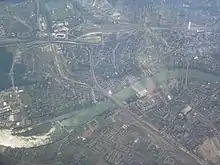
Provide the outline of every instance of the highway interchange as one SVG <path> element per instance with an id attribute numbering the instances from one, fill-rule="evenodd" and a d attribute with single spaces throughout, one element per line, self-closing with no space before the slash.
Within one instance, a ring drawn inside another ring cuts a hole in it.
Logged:
<path id="1" fill-rule="evenodd" d="M 134 121 L 144 130 L 149 134 L 154 137 L 157 142 L 162 144 L 166 149 L 176 151 L 177 153 L 179 152 L 189 158 L 185 159 L 188 160 L 188 164 L 192 164 L 195 165 L 195 161 L 200 164 L 207 164 L 202 159 L 196 156 L 186 149 L 181 144 L 177 142 L 164 132 L 162 133 L 155 128 L 151 123 L 143 120 L 139 117 L 134 114 L 128 109 L 128 113 L 132 116 Z M 0 40 L 0 46 L 7 46 L 23 44 L 28 45 L 54 44 L 84 44 L 89 43 L 72 39 L 45 39 L 37 38 L 33 37 L 33 40 L 31 37 L 27 39 L 13 38 L 2 37 Z M 87 34 L 94 33 L 110 33 L 120 31 L 124 31 L 137 30 L 139 28 L 144 26 L 146 29 L 146 25 L 141 25 L 143 26 L 138 25 L 126 24 L 117 24 L 115 25 L 106 25 L 99 27 L 94 28 L 87 30 Z M 96 78 L 93 67 L 94 65 L 92 61 L 92 54 L 93 53 L 89 52 L 90 56 L 90 60 L 91 72 L 93 76 L 93 79 L 96 85 L 100 92 L 120 108 L 123 108 L 123 104 L 119 101 L 113 96 L 108 94 L 110 93 L 101 87 L 97 81 Z M 187 26 L 180 27 L 176 27 L 168 26 L 162 27 L 153 26 L 151 27 L 147 27 L 148 30 L 185 30 L 187 31 Z M 49 122 L 63 121 L 64 120 L 75 116 L 75 113 L 71 114 L 65 114 L 54 119 L 42 122 L 36 125 L 32 125 L 31 128 L 33 128 L 41 124 Z M 198 26 L 191 31 L 204 30 L 208 30 L 202 26 Z M 60 71 L 59 66 L 60 64 L 57 63 L 57 67 L 61 75 L 67 80 L 72 81 L 68 78 L 64 76 L 66 75 Z M 56 61 L 58 62 L 57 56 L 55 56 Z M 47 36 L 52 36 L 52 34 L 47 34 Z M 48 37 L 51 38 L 53 37 Z"/>

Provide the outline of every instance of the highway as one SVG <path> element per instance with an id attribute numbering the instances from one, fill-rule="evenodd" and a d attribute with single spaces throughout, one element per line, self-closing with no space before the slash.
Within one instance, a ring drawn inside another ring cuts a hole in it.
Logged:
<path id="1" fill-rule="evenodd" d="M 150 123 L 138 117 L 130 111 L 128 109 L 128 112 L 139 125 L 146 131 L 150 133 L 160 142 L 164 145 L 169 149 L 170 148 L 174 149 L 177 152 L 181 153 L 187 157 L 191 157 L 192 161 L 197 162 L 200 164 L 205 164 L 205 162 L 190 152 L 188 151 L 171 137 L 167 135 L 163 134 L 162 134 Z M 84 44 L 88 42 L 83 42 L 74 40 L 70 40 L 66 39 L 61 40 L 51 39 L 53 40 L 43 39 L 38 39 L 34 40 L 28 39 L 20 39 L 14 38 L 16 39 L 8 38 L 4 38 L 2 45 L 13 44 L 22 44 L 22 43 L 34 45 L 39 44 L 55 43 L 62 44 Z M 93 79 L 96 86 L 100 91 L 105 96 L 119 107 L 123 108 L 123 104 L 118 100 L 111 95 L 104 89 L 100 86 L 96 79 L 93 66 L 92 53 L 90 53 L 90 70 L 92 74 Z M 135 26 L 131 26 L 128 24 L 124 25 L 120 25 L 109 27 L 109 29 L 107 29 L 103 26 L 102 28 L 98 28 L 97 31 L 100 30 L 114 31 L 119 28 L 120 29 L 119 27 L 122 26 L 121 29 L 126 29 L 124 30 L 130 29 L 129 26 L 133 28 L 135 28 Z M 70 117 L 70 114 L 66 114 L 52 120 L 52 121 L 61 120 L 65 119 Z M 154 28 L 160 29 L 164 29 L 165 27 L 156 27 Z M 173 28 L 171 27 L 166 27 L 168 29 Z M 149 28 L 150 29 L 154 27 Z M 94 31 L 94 30 L 95 29 L 91 30 Z M 75 115 L 77 114 L 72 114 Z"/>
<path id="2" fill-rule="evenodd" d="M 185 148 L 179 143 L 171 137 L 165 133 L 162 134 L 160 131 L 149 122 L 148 122 L 140 117 L 139 117 L 129 110 L 127 110 L 129 114 L 133 117 L 134 121 L 139 125 L 146 131 L 158 140 L 158 142 L 162 143 L 163 147 L 165 145 L 168 150 L 172 149 L 173 150 L 180 154 L 184 155 L 185 158 L 181 160 L 187 160 L 187 164 L 190 165 L 194 165 L 198 164 L 205 165 L 206 163 L 206 162 L 189 151 Z M 93 78 L 94 81 L 96 85 L 102 93 L 105 96 L 114 103 L 121 108 L 124 109 L 123 107 L 124 107 L 122 103 L 113 96 L 108 93 L 105 89 L 101 87 L 97 81 L 94 71 L 93 65 L 92 54 L 91 52 L 90 55 L 90 70 L 92 74 Z"/>
<path id="3" fill-rule="evenodd" d="M 96 26 L 88 27 L 83 30 L 84 32 L 84 37 L 86 34 L 93 33 L 101 32 L 104 34 L 112 33 L 115 32 L 124 31 L 139 30 L 144 29 L 156 31 L 159 30 L 183 30 L 189 32 L 201 32 L 209 30 L 211 30 L 211 27 L 202 26 L 196 25 L 192 26 L 190 30 L 187 29 L 189 28 L 185 25 L 183 26 L 163 25 L 157 26 L 145 24 L 136 24 L 126 23 L 122 23 L 120 24 L 113 24 L 98 26 L 99 25 Z M 49 40 L 48 38 L 46 39 L 37 38 L 33 37 L 28 39 L 10 38 L 6 37 L 2 37 L 1 39 L 0 37 L 0 47 L 8 45 L 21 44 L 23 43 L 28 44 L 44 44 L 48 43 L 73 44 L 80 44 L 89 43 L 84 41 L 65 39 L 55 39 Z M 51 36 L 53 35 L 49 33 L 48 35 Z"/>
<path id="4" fill-rule="evenodd" d="M 22 44 L 34 45 L 45 44 L 51 43 L 64 44 L 88 44 L 88 42 L 76 40 L 57 40 L 39 39 L 34 40 L 32 39 L 13 39 L 9 38 L 11 39 L 4 39 L 2 42 L 0 39 L 0 47 L 15 45 Z"/>
<path id="5" fill-rule="evenodd" d="M 50 119 L 37 123 L 29 127 L 23 129 L 22 132 L 38 126 L 44 123 L 50 122 L 51 123 L 58 121 L 67 123 L 71 122 L 72 125 L 76 127 L 90 120 L 95 116 L 105 111 L 109 108 L 112 107 L 112 102 L 119 107 L 124 111 L 127 111 L 127 108 L 124 108 L 123 104 L 123 100 L 126 100 L 130 95 L 123 96 L 123 98 L 118 99 L 118 94 L 113 95 L 109 95 L 106 90 L 101 87 L 96 80 L 96 86 L 100 86 L 99 90 L 104 93 L 102 94 L 109 98 L 112 101 L 101 102 L 90 108 L 72 112 Z M 191 162 L 195 162 L 195 160 L 193 159 L 198 159 L 199 164 L 203 164 L 203 160 L 200 159 L 188 151 L 177 142 L 174 140 L 169 136 L 163 133 L 162 133 L 150 123 L 147 121 L 137 116 L 130 111 L 127 112 L 131 114 L 131 117 L 132 115 L 134 121 L 139 125 L 140 125 L 143 130 L 153 136 L 158 143 L 159 146 L 159 144 L 167 150 L 173 150 L 179 155 L 186 155 L 181 157 L 183 159 L 186 157 Z M 194 77 L 195 75 L 201 77 L 207 77 L 214 80 L 215 81 L 220 79 L 219 77 L 214 76 L 208 77 L 209 74 L 193 70 L 190 70 L 189 78 L 190 76 Z M 179 77 L 186 74 L 184 68 L 183 70 L 176 71 L 176 70 L 171 72 L 174 74 L 168 74 L 172 77 Z M 164 71 L 154 75 L 156 80 L 157 81 L 164 81 L 162 80 L 161 79 L 161 75 L 164 75 L 166 71 Z M 190 165 L 193 163 L 186 163 Z M 69 119 L 66 122 L 65 119 Z M 125 90 L 130 90 L 128 89 L 122 89 Z M 193 158 L 191 158 L 191 154 L 192 156 Z M 192 164 L 196 165 L 196 163 Z M 146 79 L 146 77 L 143 78 Z"/>
<path id="6" fill-rule="evenodd" d="M 192 153 L 186 149 L 179 143 L 171 137 L 165 133 L 162 134 L 159 130 L 150 123 L 148 121 L 144 120 L 140 117 L 139 117 L 135 114 L 129 110 L 128 109 L 128 113 L 131 115 L 138 125 L 140 125 L 142 129 L 143 129 L 154 137 L 155 137 L 155 141 L 156 140 L 163 146 L 168 150 L 172 150 L 183 155 L 182 161 L 187 161 L 187 164 L 190 165 L 195 165 L 199 163 L 201 165 L 206 165 L 206 162 Z"/>

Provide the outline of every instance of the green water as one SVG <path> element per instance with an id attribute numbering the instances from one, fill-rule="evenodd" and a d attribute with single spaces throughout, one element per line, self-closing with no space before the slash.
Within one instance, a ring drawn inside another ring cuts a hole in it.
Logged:
<path id="1" fill-rule="evenodd" d="M 0 90 L 2 90 L 11 86 L 11 81 L 10 81 L 8 73 L 9 73 L 12 65 L 13 59 L 13 55 L 10 51 L 9 53 L 6 48 L 2 47 L 0 49 Z"/>
<path id="2" fill-rule="evenodd" d="M 83 109 L 79 111 L 75 112 L 74 118 L 70 116 L 74 116 L 70 114 L 66 114 L 71 118 L 62 121 L 62 125 L 75 126 L 73 127 L 78 126 L 90 120 L 94 117 L 104 112 L 110 108 L 114 108 L 116 106 L 110 101 L 104 101 L 100 103 L 99 102 L 96 106 L 89 108 Z M 170 71 L 166 69 L 160 71 L 151 78 L 157 83 L 155 84 L 160 85 L 164 83 L 169 79 L 173 78 L 177 78 L 184 77 L 186 73 L 186 69 L 182 69 L 170 70 Z M 203 80 L 216 81 L 220 81 L 220 77 L 215 75 L 203 72 L 196 70 L 190 69 L 188 73 L 188 77 L 191 78 L 196 77 L 199 79 Z M 113 95 L 115 98 L 122 102 L 126 100 L 133 95 L 137 94 L 136 93 L 132 88 L 133 87 L 128 87 L 123 89 L 119 92 Z M 140 83 L 143 87 L 147 87 L 150 81 L 149 77 L 145 75 L 141 78 Z"/>

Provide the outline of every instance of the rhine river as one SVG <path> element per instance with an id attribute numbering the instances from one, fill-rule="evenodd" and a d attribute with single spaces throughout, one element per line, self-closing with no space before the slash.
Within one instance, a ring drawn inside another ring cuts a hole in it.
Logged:
<path id="1" fill-rule="evenodd" d="M 107 100 L 102 102 L 98 103 L 92 107 L 71 112 L 60 116 L 53 119 L 47 120 L 43 122 L 36 125 L 32 125 L 32 126 L 25 129 L 22 131 L 27 131 L 27 134 L 33 128 L 37 129 L 40 125 L 44 124 L 58 121 L 63 126 L 67 126 L 68 130 L 67 129 L 63 130 L 56 124 L 50 128 L 48 132 L 40 136 L 37 135 L 33 141 L 32 136 L 13 135 L 7 130 L 1 130 L 7 137 L 0 139 L 0 145 L 5 145 L 8 138 L 9 137 L 13 138 L 15 143 L 11 147 L 19 148 L 22 147 L 26 148 L 39 146 L 49 144 L 61 139 L 66 136 L 76 128 L 87 122 L 92 120 L 96 116 L 101 114 L 108 110 L 116 107 L 116 105 L 110 101 Z M 186 69 L 178 69 L 169 71 L 165 69 L 160 72 L 156 74 L 152 77 L 146 76 L 147 75 L 142 76 L 139 82 L 144 88 L 147 88 L 152 78 L 157 85 L 161 85 L 165 83 L 168 79 L 175 78 L 185 77 L 186 73 Z M 212 74 L 203 72 L 196 70 L 190 69 L 188 73 L 188 78 L 192 78 L 196 77 L 202 80 L 207 80 L 217 82 L 215 81 L 220 81 L 220 77 Z M 118 92 L 112 95 L 114 97 L 118 100 L 122 102 L 126 100 L 130 97 L 136 94 L 136 91 L 130 86 L 125 88 Z M 12 145 L 10 142 L 7 146 Z"/>
<path id="2" fill-rule="evenodd" d="M 62 120 L 62 116 L 61 116 L 56 119 L 60 120 L 63 125 L 72 126 L 78 126 L 90 120 L 94 117 L 104 112 L 110 108 L 114 108 L 116 106 L 110 101 L 103 101 L 103 102 L 96 104 L 96 106 L 90 108 L 79 110 L 81 111 L 79 111 L 64 115 L 66 116 Z M 186 69 L 178 69 L 180 68 L 173 70 L 169 70 L 165 69 L 160 72 L 156 73 L 152 78 L 156 83 L 157 85 L 161 85 L 165 83 L 168 79 L 176 78 L 185 77 L 186 73 Z M 216 81 L 220 81 L 220 76 L 217 76 L 210 73 L 206 73 L 198 70 L 190 69 L 188 71 L 188 78 L 195 78 L 193 77 L 203 80 Z M 122 102 L 126 100 L 130 97 L 136 94 L 136 90 L 135 92 L 131 86 L 123 89 L 119 92 L 113 95 L 116 99 L 121 101 Z M 149 77 L 145 75 L 141 78 L 140 83 L 143 87 L 147 88 L 148 84 L 150 81 L 150 77 Z M 66 119 L 68 114 L 68 116 L 71 118 L 67 119 Z"/>

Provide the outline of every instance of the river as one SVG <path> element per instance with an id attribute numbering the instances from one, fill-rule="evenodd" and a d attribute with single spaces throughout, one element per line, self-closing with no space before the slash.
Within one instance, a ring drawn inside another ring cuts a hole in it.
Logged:
<path id="1" fill-rule="evenodd" d="M 110 101 L 106 101 L 99 103 L 92 107 L 78 111 L 77 112 L 79 113 L 74 112 L 65 115 L 65 118 L 70 117 L 69 119 L 61 120 L 63 125 L 72 126 L 78 126 L 90 120 L 94 117 L 104 112 L 110 108 L 114 108 L 116 106 Z M 162 69 L 161 72 L 156 73 L 152 78 L 156 83 L 158 85 L 164 84 L 168 79 L 185 77 L 186 73 L 186 69 L 178 69 L 180 68 L 173 70 Z M 192 78 L 196 77 L 202 80 L 216 81 L 220 81 L 220 77 L 213 74 L 203 72 L 198 70 L 190 69 L 188 71 L 188 78 Z M 136 93 L 131 86 L 130 86 L 123 89 L 119 92 L 113 95 L 116 99 L 122 102 L 126 100 L 133 95 L 137 94 Z M 148 84 L 151 80 L 150 81 L 150 77 L 145 75 L 141 78 L 140 83 L 143 87 L 147 88 Z M 63 118 L 61 118 L 59 116 L 58 120 Z"/>
<path id="2" fill-rule="evenodd" d="M 44 121 L 44 122 L 38 124 L 52 123 L 56 121 L 60 121 L 57 123 L 59 123 L 63 126 L 67 126 L 65 130 L 69 132 L 65 132 L 67 133 L 70 132 L 75 128 L 87 122 L 92 120 L 95 116 L 99 115 L 110 109 L 112 109 L 116 107 L 116 105 L 109 100 L 105 100 L 96 104 L 96 105 L 89 108 L 78 110 L 80 111 L 74 111 L 70 113 L 62 115 L 51 120 Z M 143 75 L 140 80 L 139 82 L 145 89 L 152 81 L 151 82 L 152 78 L 156 84 L 159 85 L 165 83 L 168 79 L 173 78 L 179 78 L 186 75 L 186 71 L 185 69 L 181 69 L 171 70 L 163 69 L 152 77 L 146 76 L 148 75 Z M 31 146 L 45 145 L 49 143 L 51 143 L 62 138 L 60 135 L 64 135 L 61 133 L 55 134 L 47 132 L 45 137 L 50 139 L 52 140 L 47 140 L 41 141 L 40 142 L 38 138 L 43 138 L 41 137 L 36 137 L 35 141 L 32 142 L 28 145 L 23 145 L 19 146 L 18 144 L 24 144 L 22 143 L 18 143 L 25 139 L 30 138 L 28 135 L 28 137 L 18 136 L 18 140 L 16 147 L 22 147 L 20 146 L 27 148 Z M 220 81 L 220 77 L 209 73 L 202 72 L 198 70 L 189 70 L 189 72 L 188 77 L 191 78 L 196 77 L 200 79 L 212 81 Z M 130 86 L 125 88 L 124 88 L 119 92 L 118 93 L 111 95 L 114 97 L 118 100 L 122 102 L 126 100 L 130 97 L 136 94 L 136 91 Z M 49 130 L 57 130 L 56 125 Z M 36 127 L 38 125 L 35 125 L 25 129 L 24 130 Z M 0 140 L 1 143 L 5 140 Z"/>

